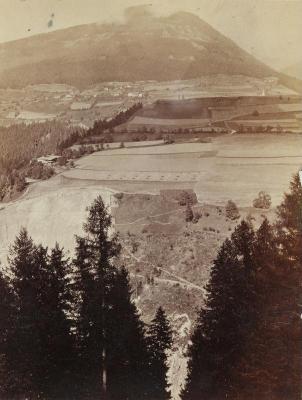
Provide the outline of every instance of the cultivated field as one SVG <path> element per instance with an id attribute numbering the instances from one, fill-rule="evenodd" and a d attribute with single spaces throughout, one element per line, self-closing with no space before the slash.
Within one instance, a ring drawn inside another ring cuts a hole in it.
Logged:
<path id="1" fill-rule="evenodd" d="M 291 177 L 302 165 L 302 135 L 269 135 L 255 134 L 253 135 L 232 135 L 217 137 L 210 143 L 184 143 L 151 147 L 116 149 L 99 152 L 83 158 L 76 163 L 76 168 L 64 173 L 66 179 L 101 182 L 106 186 L 130 192 L 158 192 L 157 185 L 166 183 L 170 187 L 174 185 L 178 187 L 194 188 L 201 202 L 222 205 L 229 199 L 233 199 L 241 206 L 250 206 L 259 191 L 265 190 L 272 196 L 273 204 L 277 205 L 281 200 L 284 192 L 288 187 Z"/>

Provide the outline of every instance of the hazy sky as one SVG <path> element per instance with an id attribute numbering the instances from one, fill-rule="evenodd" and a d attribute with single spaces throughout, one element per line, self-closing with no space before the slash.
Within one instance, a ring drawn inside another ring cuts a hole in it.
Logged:
<path id="1" fill-rule="evenodd" d="M 194 12 L 222 33 L 229 37 L 252 54 L 276 68 L 282 68 L 302 60 L 301 44 L 302 40 L 302 0 L 153 0 L 149 2 L 145 0 L 0 0 L 0 42 L 12 40 L 34 34 L 86 23 L 116 20 L 122 18 L 124 9 L 131 5 L 151 3 L 155 13 L 164 14 L 179 10 Z"/>

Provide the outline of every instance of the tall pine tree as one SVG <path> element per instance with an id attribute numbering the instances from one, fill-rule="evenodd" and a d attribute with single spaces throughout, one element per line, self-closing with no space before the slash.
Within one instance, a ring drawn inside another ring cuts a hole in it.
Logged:
<path id="1" fill-rule="evenodd" d="M 127 274 L 124 269 L 120 270 L 113 264 L 121 249 L 116 237 L 111 234 L 111 218 L 100 196 L 98 197 L 89 208 L 87 221 L 84 225 L 85 238 L 77 237 L 76 255 L 74 263 L 78 272 L 76 287 L 79 296 L 77 329 L 79 354 L 81 359 L 82 396 L 89 398 L 99 397 L 103 399 L 140 399 L 146 397 L 146 389 L 144 375 L 148 365 L 148 355 L 144 335 L 144 327 L 139 318 L 136 308 L 131 300 L 131 292 Z"/>
<path id="2" fill-rule="evenodd" d="M 19 382 L 15 387 L 14 397 L 23 396 L 29 399 L 45 398 L 50 399 L 57 399 L 72 398 L 71 392 L 70 369 L 71 362 L 66 362 L 72 353 L 72 339 L 67 315 L 66 290 L 66 265 L 61 250 L 56 246 L 49 259 L 47 249 L 40 245 L 36 247 L 25 229 L 22 229 L 11 249 L 10 260 L 10 266 L 13 274 L 12 283 L 16 298 L 17 313 L 15 319 L 14 334 L 11 342 L 14 350 L 10 355 L 9 362 Z"/>
<path id="3" fill-rule="evenodd" d="M 16 312 L 15 305 L 15 299 L 9 283 L 9 278 L 4 273 L 0 271 L 0 291 L 1 295 L 0 300 L 0 399 L 11 398 L 15 384 L 18 384 L 15 379 L 14 372 L 10 367 L 9 360 L 9 356 L 13 350 L 11 347 L 11 338 L 14 333 L 14 317 Z"/>
<path id="4" fill-rule="evenodd" d="M 209 283 L 207 287 L 208 295 L 205 306 L 201 309 L 192 339 L 192 344 L 189 349 L 188 377 L 182 395 L 182 400 L 206 400 L 227 398 L 232 389 L 233 382 L 234 366 L 244 351 L 245 343 L 256 317 L 257 309 L 255 294 L 255 268 L 253 260 L 253 252 L 255 236 L 251 225 L 245 221 L 242 221 L 231 236 L 231 240 L 227 239 L 219 252 L 212 269 Z"/>
<path id="5" fill-rule="evenodd" d="M 40 305 L 41 285 L 44 280 L 41 276 L 37 262 L 37 250 L 32 240 L 25 229 L 21 229 L 19 236 L 16 239 L 10 251 L 10 265 L 13 275 L 12 281 L 16 298 L 17 309 L 14 334 L 12 340 L 13 353 L 11 353 L 9 361 L 11 368 L 14 372 L 19 384 L 14 387 L 13 397 L 24 396 L 30 399 L 36 398 L 42 395 L 40 386 L 42 370 L 41 359 L 41 353 L 43 350 L 43 345 L 40 334 L 40 322 L 42 318 Z"/>
<path id="6" fill-rule="evenodd" d="M 148 342 L 151 361 L 151 377 L 152 381 L 150 399 L 157 400 L 165 400 L 170 399 L 170 393 L 168 389 L 167 375 L 168 369 L 168 352 L 172 346 L 172 330 L 169 322 L 163 309 L 159 307 L 153 320 L 152 320 L 148 330 Z"/>
<path id="7" fill-rule="evenodd" d="M 128 273 L 125 268 L 121 268 L 117 273 L 116 279 L 112 293 L 112 306 L 108 320 L 107 330 L 109 334 L 107 343 L 108 353 L 108 389 L 111 400 L 134 400 L 151 399 L 150 392 L 152 382 L 150 380 L 150 361 L 145 334 L 145 327 L 140 318 L 136 306 L 131 298 L 132 292 L 130 286 Z"/>
<path id="8" fill-rule="evenodd" d="M 74 364 L 76 360 L 74 349 L 74 338 L 71 331 L 72 325 L 72 312 L 71 303 L 72 301 L 70 277 L 71 273 L 69 261 L 65 257 L 63 251 L 56 242 L 55 248 L 51 249 L 47 267 L 49 274 L 49 280 L 45 293 L 48 306 L 45 311 L 48 335 L 49 339 L 47 344 L 49 376 L 49 387 L 48 392 L 49 398 L 58 399 L 72 399 L 75 395 L 74 391 L 75 383 Z"/>

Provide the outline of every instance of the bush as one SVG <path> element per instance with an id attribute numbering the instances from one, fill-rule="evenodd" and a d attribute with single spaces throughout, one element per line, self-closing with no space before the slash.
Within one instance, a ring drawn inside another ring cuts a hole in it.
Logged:
<path id="1" fill-rule="evenodd" d="M 55 171 L 54 170 L 51 166 L 45 165 L 39 162 L 33 162 L 27 171 L 27 177 L 38 180 L 40 179 L 44 180 L 48 179 L 53 175 Z"/>
<path id="2" fill-rule="evenodd" d="M 59 167 L 60 166 L 65 166 L 67 163 L 67 158 L 65 156 L 61 156 L 58 160 Z"/>
<path id="3" fill-rule="evenodd" d="M 186 222 L 190 222 L 193 221 L 194 216 L 193 213 L 192 207 L 188 204 L 187 203 L 186 213 L 185 211 L 185 216 Z"/>
<path id="4" fill-rule="evenodd" d="M 117 193 L 116 192 L 115 197 L 117 200 L 121 200 L 123 198 L 124 194 L 125 193 L 119 192 L 121 193 Z"/>
<path id="5" fill-rule="evenodd" d="M 185 206 L 189 204 L 190 206 L 196 203 L 196 197 L 195 193 L 191 193 L 187 191 L 183 190 L 179 195 L 178 198 L 178 202 L 180 206 Z"/>
<path id="6" fill-rule="evenodd" d="M 171 136 L 167 135 L 163 137 L 164 143 L 165 144 L 173 144 L 175 141 Z"/>
<path id="7" fill-rule="evenodd" d="M 258 193 L 258 197 L 254 199 L 253 203 L 253 207 L 263 209 L 269 209 L 271 206 L 271 196 L 267 193 L 263 191 L 261 191 Z"/>
<path id="8" fill-rule="evenodd" d="M 228 219 L 235 220 L 239 218 L 240 218 L 240 214 L 237 205 L 231 200 L 229 200 L 226 205 L 226 215 Z"/>
<path id="9" fill-rule="evenodd" d="M 259 110 L 254 110 L 252 114 L 252 115 L 256 117 L 260 115 L 258 111 Z"/>

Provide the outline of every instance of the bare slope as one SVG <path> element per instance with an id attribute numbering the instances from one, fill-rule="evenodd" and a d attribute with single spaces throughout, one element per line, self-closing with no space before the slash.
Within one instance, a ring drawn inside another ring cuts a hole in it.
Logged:
<path id="1" fill-rule="evenodd" d="M 10 203 L 1 203 L 0 208 L 0 259 L 5 265 L 10 246 L 20 231 L 21 227 L 25 227 L 36 242 L 48 246 L 54 246 L 57 241 L 67 251 L 72 251 L 75 244 L 74 234 L 82 234 L 82 225 L 85 220 L 86 214 L 86 207 L 100 194 L 107 205 L 109 204 L 112 191 L 104 189 L 100 185 L 96 185 L 88 190 L 83 183 L 79 185 L 63 185 L 59 175 L 47 181 L 37 183 L 32 185 L 22 198 Z"/>

